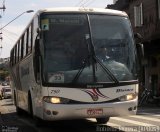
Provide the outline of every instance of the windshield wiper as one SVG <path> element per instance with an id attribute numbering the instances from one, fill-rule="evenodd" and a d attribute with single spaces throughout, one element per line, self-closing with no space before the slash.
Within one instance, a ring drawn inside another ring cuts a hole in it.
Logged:
<path id="1" fill-rule="evenodd" d="M 86 66 L 87 62 L 88 59 L 84 59 L 82 67 L 81 67 L 72 81 L 72 83 L 78 82 L 77 81 L 82 72 Z"/>
<path id="2" fill-rule="evenodd" d="M 117 84 L 120 82 L 118 80 L 113 73 L 101 62 L 98 57 L 94 55 L 95 62 L 99 63 L 100 65 L 109 76 L 109 78 L 115 82 Z"/>
<path id="3" fill-rule="evenodd" d="M 101 62 L 97 56 L 93 55 L 94 61 L 96 65 L 96 61 L 99 65 L 100 63 L 100 65 L 109 76 L 110 80 L 112 80 L 117 84 L 120 82 L 118 80 L 111 71 Z M 86 66 L 87 63 L 90 57 L 86 58 L 88 59 L 84 59 L 83 66 L 81 67 L 72 81 L 72 83 L 75 83 L 78 79 L 81 74 Z"/>
<path id="4" fill-rule="evenodd" d="M 86 59 L 85 58 L 83 62 L 83 66 L 81 67 L 76 75 L 72 81 L 72 83 L 75 83 L 78 79 L 82 72 L 86 66 L 87 63 L 87 61 L 90 67 L 90 62 L 92 55 L 91 54 L 91 50 L 90 45 L 88 41 L 90 38 L 89 34 L 85 34 L 86 43 L 87 45 L 87 49 L 89 54 L 87 58 Z"/>
<path id="5" fill-rule="evenodd" d="M 94 60 L 96 65 L 96 61 L 99 65 L 100 63 L 100 65 L 109 76 L 110 80 L 113 80 L 117 85 L 119 82 L 112 72 L 100 61 L 98 57 L 94 55 Z M 78 82 L 77 81 L 78 79 L 81 74 L 86 66 L 87 62 L 87 60 L 88 60 L 90 59 L 85 59 L 83 63 L 83 66 L 81 67 L 72 81 L 72 83 Z"/>

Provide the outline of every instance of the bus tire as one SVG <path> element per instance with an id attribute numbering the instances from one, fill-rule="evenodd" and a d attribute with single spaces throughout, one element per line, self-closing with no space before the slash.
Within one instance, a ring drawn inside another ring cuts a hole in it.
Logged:
<path id="1" fill-rule="evenodd" d="M 31 93 L 29 91 L 28 96 L 28 111 L 29 115 L 33 118 L 33 107 L 32 102 Z"/>
<path id="2" fill-rule="evenodd" d="M 28 112 L 31 117 L 32 119 L 33 117 L 34 123 L 37 127 L 39 127 L 43 125 L 43 120 L 42 120 L 39 118 L 35 116 L 34 117 L 33 110 L 33 106 L 32 101 L 31 94 L 32 93 L 28 92 Z"/>
<path id="3" fill-rule="evenodd" d="M 15 90 L 13 95 L 14 99 L 14 105 L 17 106 L 16 97 Z"/>
<path id="4" fill-rule="evenodd" d="M 16 111 L 17 115 L 21 116 L 21 114 L 22 116 L 24 111 L 17 106 L 17 101 L 15 91 L 14 92 L 14 102 L 16 109 Z"/>
<path id="5" fill-rule="evenodd" d="M 105 117 L 107 118 L 96 118 L 97 123 L 100 124 L 105 124 L 109 121 L 109 117 Z"/>

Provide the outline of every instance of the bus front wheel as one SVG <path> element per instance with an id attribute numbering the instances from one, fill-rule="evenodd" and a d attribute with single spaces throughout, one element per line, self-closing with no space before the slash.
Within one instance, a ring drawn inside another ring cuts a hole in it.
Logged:
<path id="1" fill-rule="evenodd" d="M 23 111 L 24 112 L 21 108 L 18 107 L 17 103 L 16 94 L 14 90 L 14 102 L 16 109 L 17 116 L 18 114 L 19 116 L 23 115 Z"/>
<path id="2" fill-rule="evenodd" d="M 33 109 L 32 102 L 31 93 L 29 91 L 28 96 L 28 112 L 31 117 L 33 117 Z"/>
<path id="3" fill-rule="evenodd" d="M 105 124 L 109 121 L 109 117 L 105 117 L 107 118 L 96 118 L 97 123 L 100 124 Z"/>

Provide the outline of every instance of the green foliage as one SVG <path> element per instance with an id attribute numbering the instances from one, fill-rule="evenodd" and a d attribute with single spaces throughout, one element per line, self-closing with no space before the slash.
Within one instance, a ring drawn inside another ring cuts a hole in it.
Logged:
<path id="1" fill-rule="evenodd" d="M 6 66 L 2 66 L 1 68 L 0 66 L 0 80 L 4 81 L 6 77 L 10 76 L 9 75 L 9 72 L 7 67 Z"/>

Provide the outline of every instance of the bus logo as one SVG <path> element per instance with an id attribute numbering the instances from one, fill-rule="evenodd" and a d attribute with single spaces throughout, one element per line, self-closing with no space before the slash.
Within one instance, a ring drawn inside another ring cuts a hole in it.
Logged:
<path id="1" fill-rule="evenodd" d="M 89 90 L 81 90 L 83 91 L 90 95 L 93 101 L 96 101 L 100 98 L 98 97 L 105 98 L 110 98 L 106 96 L 99 91 L 99 89 L 95 88 L 93 88 Z"/>
<path id="2" fill-rule="evenodd" d="M 133 91 L 133 89 L 117 89 L 116 92 L 128 92 Z"/>

